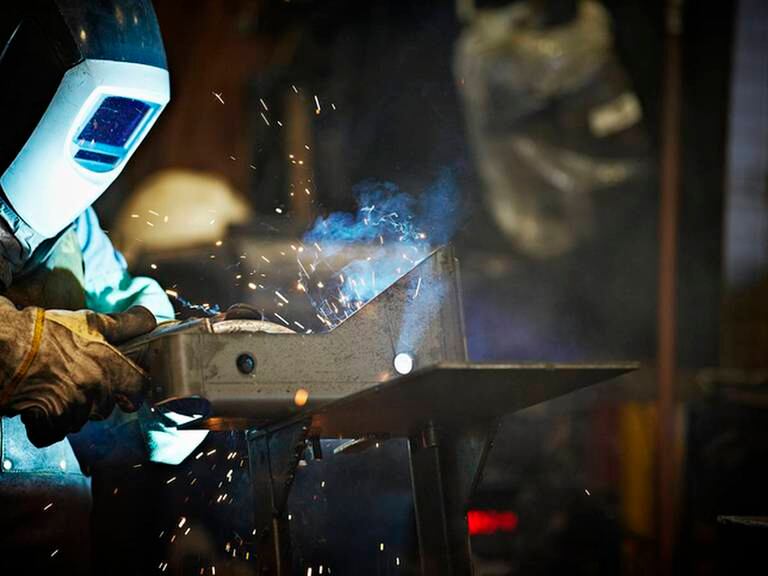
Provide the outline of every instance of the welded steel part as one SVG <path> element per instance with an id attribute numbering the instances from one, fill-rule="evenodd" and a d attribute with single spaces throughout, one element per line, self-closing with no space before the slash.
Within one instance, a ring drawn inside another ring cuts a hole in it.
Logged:
<path id="1" fill-rule="evenodd" d="M 463 362 L 466 357 L 459 283 L 458 263 L 450 248 L 440 248 L 338 326 L 326 333 L 299 334 L 267 322 L 248 320 L 216 322 L 206 319 L 162 327 L 151 334 L 128 344 L 121 349 L 149 372 L 152 383 L 147 400 L 161 408 L 200 413 L 207 407 L 209 416 L 202 425 L 213 429 L 248 428 L 267 424 L 396 378 L 394 358 L 404 352 L 412 358 L 414 370 L 444 362 Z"/>

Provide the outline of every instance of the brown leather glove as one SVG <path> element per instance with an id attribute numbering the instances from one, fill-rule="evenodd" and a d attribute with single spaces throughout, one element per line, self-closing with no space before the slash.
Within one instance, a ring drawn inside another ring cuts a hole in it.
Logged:
<path id="1" fill-rule="evenodd" d="M 146 374 L 112 345 L 151 331 L 157 325 L 154 316 L 144 307 L 135 307 L 123 313 L 106 315 L 84 310 L 73 312 L 30 307 L 19 310 L 6 298 L 0 297 L 0 374 L 0 414 L 11 416 L 21 414 L 30 442 L 39 447 L 49 445 L 80 429 L 88 419 L 98 419 L 109 416 L 116 402 L 122 410 L 133 411 L 138 408 L 146 382 Z"/>

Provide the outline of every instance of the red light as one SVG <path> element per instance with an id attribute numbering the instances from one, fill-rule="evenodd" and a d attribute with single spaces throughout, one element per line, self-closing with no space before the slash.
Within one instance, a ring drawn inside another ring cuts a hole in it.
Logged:
<path id="1" fill-rule="evenodd" d="M 518 522 L 518 517 L 514 512 L 508 511 L 482 510 L 468 510 L 467 517 L 468 528 L 470 536 L 493 534 L 499 532 L 512 532 L 517 528 Z"/>

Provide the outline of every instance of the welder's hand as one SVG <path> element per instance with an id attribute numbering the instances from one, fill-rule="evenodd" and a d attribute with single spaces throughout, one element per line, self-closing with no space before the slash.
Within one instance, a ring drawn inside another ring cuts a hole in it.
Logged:
<path id="1" fill-rule="evenodd" d="M 89 311 L 71 312 L 30 307 L 18 310 L 7 299 L 0 297 L 0 314 L 3 318 L 0 328 L 0 413 L 4 415 L 21 414 L 30 442 L 39 447 L 49 445 L 80 429 L 88 419 L 98 419 L 109 416 L 116 402 L 122 410 L 133 411 L 138 408 L 146 380 L 146 374 L 111 345 L 152 330 L 155 325 L 154 315 L 144 309 L 132 309 L 127 312 L 108 316 Z"/>

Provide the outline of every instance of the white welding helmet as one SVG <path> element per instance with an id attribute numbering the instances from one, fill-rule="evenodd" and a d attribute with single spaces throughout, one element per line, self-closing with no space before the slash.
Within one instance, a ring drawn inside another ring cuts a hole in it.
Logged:
<path id="1" fill-rule="evenodd" d="M 2 195 L 21 219 L 42 237 L 54 237 L 97 199 L 116 178 L 148 132 L 169 100 L 169 80 L 165 53 L 155 13 L 150 0 L 26 0 L 10 2 L 4 0 L 0 5 L 0 118 L 0 186 Z"/>

